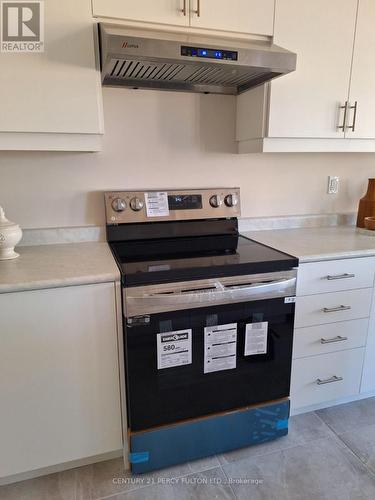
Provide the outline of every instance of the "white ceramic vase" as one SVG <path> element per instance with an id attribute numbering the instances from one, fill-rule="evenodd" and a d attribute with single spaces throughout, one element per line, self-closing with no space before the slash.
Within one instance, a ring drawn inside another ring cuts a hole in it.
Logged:
<path id="1" fill-rule="evenodd" d="M 14 247 L 19 243 L 22 237 L 22 231 L 20 227 L 16 224 L 8 220 L 5 216 L 4 209 L 0 205 L 0 260 L 7 260 L 16 258 L 20 255 L 14 251 Z"/>

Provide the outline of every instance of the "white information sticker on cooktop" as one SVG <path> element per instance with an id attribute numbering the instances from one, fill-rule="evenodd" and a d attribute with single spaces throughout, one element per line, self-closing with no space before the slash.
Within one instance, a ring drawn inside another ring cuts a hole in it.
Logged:
<path id="1" fill-rule="evenodd" d="M 237 323 L 233 323 L 231 324 L 219 325 L 215 326 L 205 327 L 204 332 L 204 373 L 208 373 L 236 368 L 237 329 Z"/>
<path id="2" fill-rule="evenodd" d="M 244 356 L 263 354 L 267 354 L 268 322 L 258 322 L 246 324 L 245 341 L 245 349 Z"/>
<path id="3" fill-rule="evenodd" d="M 168 196 L 167 192 L 145 192 L 146 211 L 147 217 L 155 217 L 168 216 L 169 214 Z"/>
<path id="4" fill-rule="evenodd" d="M 161 369 L 185 365 L 192 363 L 192 329 L 187 329 L 185 330 L 173 331 L 157 334 L 157 368 Z"/>

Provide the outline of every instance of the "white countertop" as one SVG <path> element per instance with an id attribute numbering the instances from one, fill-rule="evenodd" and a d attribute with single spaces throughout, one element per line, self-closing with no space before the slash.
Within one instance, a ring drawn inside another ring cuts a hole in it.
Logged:
<path id="1" fill-rule="evenodd" d="M 322 227 L 290 229 L 270 230 L 246 231 L 242 232 L 244 236 L 292 255 L 299 258 L 301 262 L 308 262 L 356 257 L 375 256 L 375 236 L 369 236 L 358 233 L 355 227 L 351 226 L 333 226 L 331 227 Z"/>
<path id="2" fill-rule="evenodd" d="M 120 280 L 120 273 L 109 248 L 106 242 L 88 242 L 86 243 L 78 243 L 19 247 L 15 250 L 21 255 L 17 259 L 0 261 L 0 293 L 67 286 L 116 281 Z"/>
<path id="3" fill-rule="evenodd" d="M 20 258 L 7 261 L 0 261 L 0 293 L 75 285 L 79 285 L 105 282 L 120 281 L 120 272 L 106 242 L 85 242 L 48 245 L 17 247 Z M 244 236 L 275 248 L 299 258 L 301 262 L 305 262 L 356 257 L 375 256 L 375 237 L 359 234 L 354 226 L 332 226 L 330 227 L 320 227 L 289 229 L 247 231 L 241 232 Z"/>

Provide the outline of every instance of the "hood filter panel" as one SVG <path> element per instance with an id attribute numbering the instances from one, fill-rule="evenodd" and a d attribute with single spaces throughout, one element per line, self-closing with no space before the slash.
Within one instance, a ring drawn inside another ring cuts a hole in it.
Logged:
<path id="1" fill-rule="evenodd" d="M 112 59 L 108 67 L 108 77 L 107 75 L 102 83 L 118 86 L 126 86 L 134 88 L 163 88 L 167 84 L 172 85 L 176 84 L 180 86 L 179 90 L 190 90 L 194 87 L 208 86 L 207 91 L 215 92 L 215 86 L 226 87 L 226 93 L 221 89 L 220 93 L 237 94 L 242 85 L 247 85 L 252 81 L 258 81 L 261 83 L 269 78 L 269 72 L 257 71 L 253 69 L 215 67 L 215 65 L 187 64 L 182 64 L 166 62 L 158 62 L 139 60 L 123 59 Z M 209 87 L 214 87 L 210 90 L 209 91 Z"/>

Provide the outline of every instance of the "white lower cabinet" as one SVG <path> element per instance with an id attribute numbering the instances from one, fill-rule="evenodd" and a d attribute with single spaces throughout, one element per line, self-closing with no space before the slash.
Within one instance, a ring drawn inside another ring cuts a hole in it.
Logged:
<path id="1" fill-rule="evenodd" d="M 372 298 L 372 288 L 365 288 L 356 290 L 348 290 L 332 293 L 317 294 L 310 296 L 297 297 L 296 304 L 295 327 L 302 327 L 355 319 L 369 317 Z"/>
<path id="2" fill-rule="evenodd" d="M 122 440 L 116 314 L 115 283 L 103 283 L 90 285 L 0 294 L 0 478 L 11 475 L 115 451 L 122 448 Z"/>
<path id="3" fill-rule="evenodd" d="M 361 387 L 361 393 L 365 394 L 375 392 L 375 290 L 373 299 L 368 331 L 366 349 L 363 371 Z"/>
<path id="4" fill-rule="evenodd" d="M 369 336 L 365 355 L 361 388 L 361 394 L 371 393 L 375 393 L 375 349 L 374 332 L 369 330 Z"/>
<path id="5" fill-rule="evenodd" d="M 363 258 L 356 258 L 317 262 L 305 263 L 301 265 L 298 271 L 298 278 L 297 295 L 300 296 L 318 294 L 363 288 L 370 288 L 373 286 L 375 273 L 375 257 L 365 257 Z"/>
<path id="6" fill-rule="evenodd" d="M 297 358 L 329 353 L 335 351 L 365 346 L 368 328 L 368 318 L 339 322 L 301 328 L 296 328 L 294 332 L 293 354 L 293 358 Z"/>
<path id="7" fill-rule="evenodd" d="M 330 353 L 318 356 L 297 359 L 293 361 L 291 392 L 291 405 L 292 409 L 299 408 L 347 397 L 359 394 L 364 354 L 364 348 L 358 348 Z"/>
<path id="8" fill-rule="evenodd" d="M 360 393 L 370 393 L 375 391 L 375 328 L 374 281 L 375 262 L 373 257 L 336 260 L 300 264 L 297 280 L 297 292 L 291 384 L 291 411 L 300 412 L 316 407 L 328 406 L 335 402 L 360 397 Z"/>

